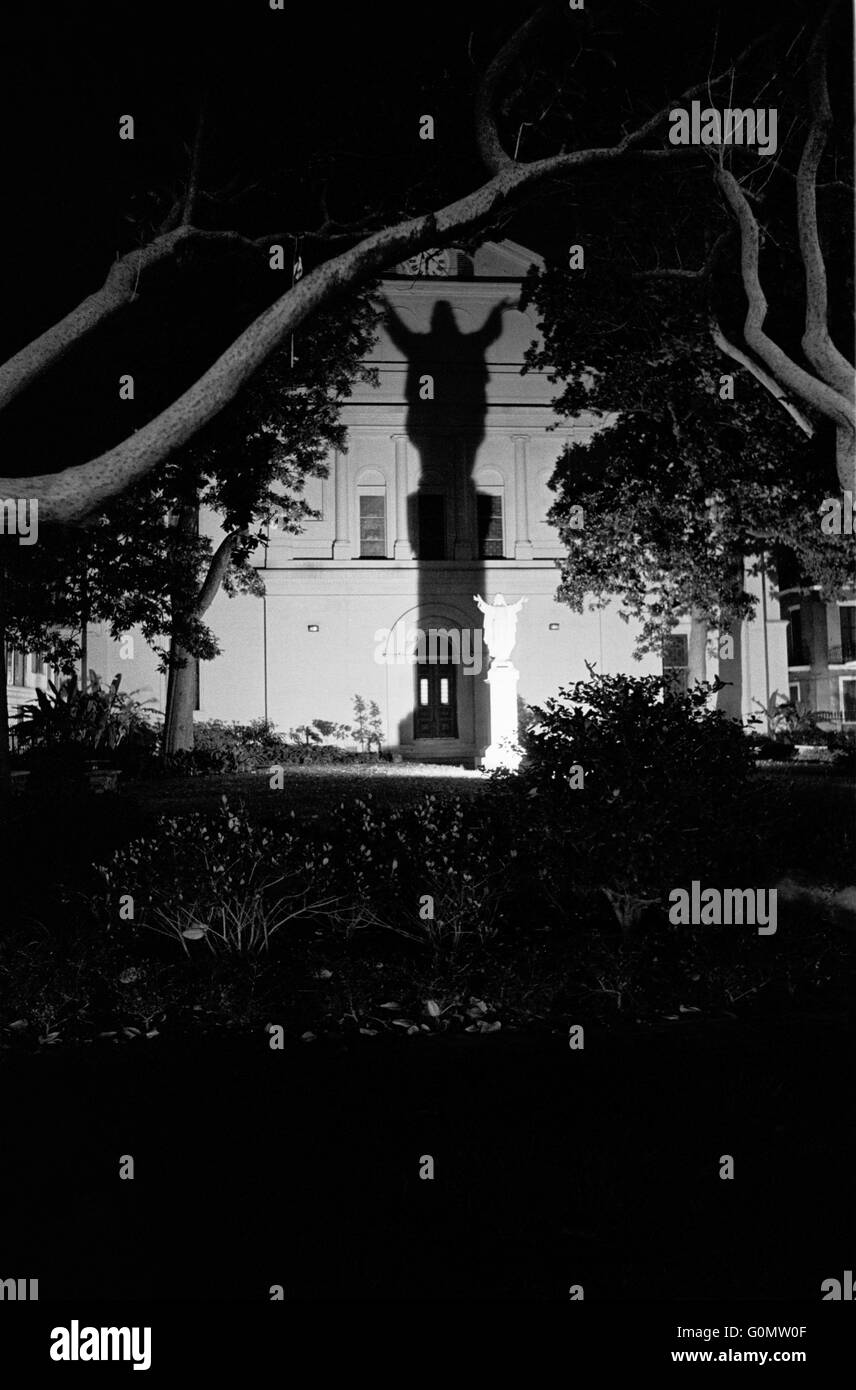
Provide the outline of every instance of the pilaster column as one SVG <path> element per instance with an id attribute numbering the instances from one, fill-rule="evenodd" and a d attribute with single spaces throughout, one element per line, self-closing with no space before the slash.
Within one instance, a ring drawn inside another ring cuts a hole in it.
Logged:
<path id="1" fill-rule="evenodd" d="M 514 453 L 515 503 L 516 520 L 514 558 L 518 560 L 533 559 L 533 547 L 529 534 L 527 479 L 527 435 L 513 435 Z"/>
<path id="2" fill-rule="evenodd" d="M 413 549 L 408 531 L 407 501 L 408 491 L 408 455 L 406 434 L 396 434 L 392 436 L 395 448 L 395 535 L 393 551 L 393 558 L 409 560 L 413 558 Z"/>
<path id="3" fill-rule="evenodd" d="M 338 449 L 335 453 L 334 468 L 335 502 L 335 535 L 332 551 L 333 559 L 351 559 L 353 554 L 350 530 L 350 523 L 348 487 L 347 464 Z"/>

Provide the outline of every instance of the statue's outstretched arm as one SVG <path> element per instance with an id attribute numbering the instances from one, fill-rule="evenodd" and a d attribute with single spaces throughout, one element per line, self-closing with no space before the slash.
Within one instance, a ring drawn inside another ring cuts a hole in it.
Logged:
<path id="1" fill-rule="evenodd" d="M 384 325 L 394 345 L 408 356 L 410 351 L 412 340 L 419 335 L 412 332 L 392 307 L 388 304 L 384 317 Z"/>
<path id="2" fill-rule="evenodd" d="M 502 321 L 504 312 L 510 308 L 515 307 L 513 300 L 506 298 L 493 307 L 481 328 L 476 335 L 482 348 L 486 348 L 498 340 L 502 333 L 503 325 Z"/>

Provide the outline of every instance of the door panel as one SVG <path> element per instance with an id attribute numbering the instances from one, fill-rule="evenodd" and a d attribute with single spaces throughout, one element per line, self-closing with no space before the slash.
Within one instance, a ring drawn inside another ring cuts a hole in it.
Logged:
<path id="1" fill-rule="evenodd" d="M 457 721 L 457 704 L 456 667 L 449 663 L 428 663 L 416 666 L 416 707 L 414 717 L 414 738 L 453 738 L 458 736 Z"/>

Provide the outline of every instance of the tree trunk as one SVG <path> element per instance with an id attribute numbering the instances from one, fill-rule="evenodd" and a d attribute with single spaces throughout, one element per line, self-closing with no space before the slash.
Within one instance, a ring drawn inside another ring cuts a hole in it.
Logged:
<path id="1" fill-rule="evenodd" d="M 165 760 L 179 752 L 192 751 L 194 744 L 194 717 L 196 687 L 195 670 L 195 658 L 173 638 L 170 645 L 169 664 L 162 755 Z"/>
<path id="2" fill-rule="evenodd" d="M 88 630 L 89 618 L 88 561 L 84 559 L 81 588 L 81 640 L 80 663 L 80 691 L 85 692 L 88 688 Z"/>
<path id="3" fill-rule="evenodd" d="M 708 625 L 706 617 L 702 616 L 697 610 L 693 610 L 691 614 L 689 639 L 688 644 L 688 663 L 689 667 L 688 678 L 690 684 L 706 680 Z"/>
<path id="4" fill-rule="evenodd" d="M 191 751 L 194 745 L 194 718 L 196 686 L 195 658 L 173 635 L 170 646 L 162 755 L 164 761 L 179 751 Z M 207 573 L 192 608 L 185 616 L 200 620 L 207 611 L 220 588 L 230 562 L 234 546 L 241 532 L 234 532 L 223 539 L 212 557 Z M 197 525 L 198 508 L 195 501 L 183 505 L 178 522 L 179 527 L 187 533 Z"/>

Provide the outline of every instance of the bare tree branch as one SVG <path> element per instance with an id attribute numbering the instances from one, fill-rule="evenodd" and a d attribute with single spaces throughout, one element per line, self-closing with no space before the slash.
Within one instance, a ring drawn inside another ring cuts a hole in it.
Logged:
<path id="1" fill-rule="evenodd" d="M 764 331 L 768 305 L 759 277 L 759 227 L 753 212 L 739 184 L 729 169 L 718 167 L 715 177 L 737 219 L 741 237 L 741 274 L 747 301 L 744 335 L 748 346 L 757 354 L 788 393 L 797 396 L 834 422 L 836 427 L 836 463 L 842 488 L 847 491 L 856 488 L 856 412 L 852 399 L 807 371 L 786 354 Z"/>
<path id="2" fill-rule="evenodd" d="M 506 151 L 499 136 L 494 107 L 497 90 L 501 79 L 533 31 L 551 11 L 551 5 L 543 5 L 512 34 L 486 71 L 476 99 L 476 135 L 480 154 L 487 168 L 495 174 L 517 163 Z M 772 36 L 771 30 L 753 39 L 730 65 L 713 79 L 708 77 L 689 87 L 680 95 L 661 108 L 639 126 L 625 134 L 614 148 L 617 157 L 626 154 L 656 132 L 667 119 L 675 106 L 683 103 L 733 77 L 735 70 Z M 664 150 L 639 152 L 644 155 L 664 159 L 677 154 L 677 146 Z M 530 168 L 550 161 L 534 161 Z M 560 157 L 573 158 L 574 151 Z"/>
<path id="3" fill-rule="evenodd" d="M 487 68 L 481 81 L 475 104 L 475 127 L 479 151 L 486 168 L 495 174 L 515 162 L 505 150 L 499 136 L 494 109 L 497 88 L 503 76 L 532 33 L 544 20 L 551 11 L 552 5 L 546 4 L 540 6 L 525 22 L 521 24 L 501 48 Z"/>
<path id="4" fill-rule="evenodd" d="M 800 429 L 809 437 L 813 437 L 814 429 L 807 417 L 794 405 L 778 382 L 744 351 L 728 340 L 716 320 L 710 319 L 711 335 L 715 344 L 727 355 L 745 367 L 792 417 Z"/>
<path id="5" fill-rule="evenodd" d="M 645 151 L 638 146 L 662 124 L 672 108 L 672 102 L 611 146 L 572 151 L 524 164 L 507 159 L 487 183 L 441 209 L 382 228 L 310 271 L 251 323 L 197 381 L 137 432 L 96 458 L 53 474 L 0 479 L 0 490 L 7 496 L 38 498 L 43 522 L 78 522 L 137 481 L 177 450 L 232 401 L 251 376 L 306 318 L 341 293 L 355 289 L 415 251 L 451 243 L 464 233 L 484 228 L 506 212 L 513 200 L 553 179 L 635 158 L 658 161 L 687 154 L 681 147 Z M 252 242 L 234 232 L 205 232 L 185 225 L 116 263 L 102 289 L 0 369 L 0 404 L 11 398 L 134 295 L 130 277 L 172 252 L 181 240 L 214 240 L 256 246 L 270 243 L 271 237 Z M 739 187 L 732 179 L 735 211 L 740 211 L 744 266 L 751 268 L 754 227 L 754 288 L 750 300 L 750 318 L 758 320 L 758 294 L 762 306 L 756 333 L 768 348 L 776 348 L 760 331 L 767 308 L 757 280 L 757 224 Z M 824 384 L 826 412 L 842 415 L 840 395 Z M 689 88 L 680 101 L 706 88 L 706 81 Z M 775 349 L 789 371 L 800 371 L 779 350 Z M 822 386 L 802 372 L 815 396 Z M 765 35 L 748 46 L 739 62 L 764 40 Z M 796 392 L 823 409 L 804 388 Z M 488 83 L 495 90 L 503 65 Z"/>
<path id="6" fill-rule="evenodd" d="M 201 156 L 205 129 L 207 100 L 203 97 L 199 109 L 190 163 L 188 182 L 181 219 L 182 224 L 186 226 L 192 225 L 196 212 L 200 189 Z"/>
<path id="7" fill-rule="evenodd" d="M 828 8 L 813 40 L 808 59 L 809 88 L 812 117 L 796 179 L 797 214 L 800 251 L 805 273 L 806 295 L 805 329 L 801 344 L 806 357 L 824 381 L 848 398 L 853 398 L 856 387 L 856 375 L 852 366 L 832 342 L 828 327 L 828 300 L 826 270 L 818 233 L 816 194 L 816 179 L 819 165 L 833 121 L 826 75 L 829 25 L 835 2 Z"/>
<path id="8" fill-rule="evenodd" d="M 670 268 L 657 268 L 632 273 L 631 278 L 635 280 L 665 280 L 663 279 L 701 282 L 709 277 L 721 250 L 731 235 L 730 229 L 718 235 L 713 243 L 702 265 L 696 268 L 688 269 L 682 267 Z"/>

